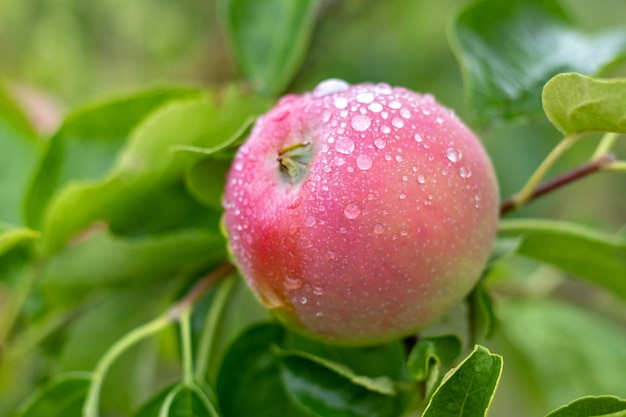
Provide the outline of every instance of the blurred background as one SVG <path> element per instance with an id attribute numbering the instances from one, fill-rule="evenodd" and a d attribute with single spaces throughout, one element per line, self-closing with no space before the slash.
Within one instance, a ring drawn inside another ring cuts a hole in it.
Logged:
<path id="1" fill-rule="evenodd" d="M 0 5 L 0 82 L 30 115 L 44 134 L 51 133 L 70 108 L 160 85 L 221 86 L 239 78 L 219 17 L 216 0 L 98 0 L 1 0 Z M 626 314 L 622 302 L 594 287 L 575 280 L 565 280 L 563 273 L 514 256 L 492 272 L 494 292 L 510 299 L 523 295 L 532 302 L 509 303 L 500 311 L 505 322 L 514 324 L 493 340 L 491 349 L 505 355 L 504 379 L 496 397 L 492 416 L 532 416 L 586 394 L 610 393 L 625 396 L 626 379 L 615 372 L 626 365 L 612 363 L 616 343 L 626 340 Z M 465 101 L 460 68 L 448 43 L 447 29 L 455 12 L 467 2 L 458 0 L 423 1 L 407 0 L 321 0 L 320 14 L 306 61 L 289 89 L 298 92 L 308 90 L 325 78 L 341 78 L 350 82 L 381 81 L 436 95 L 439 101 L 453 109 L 472 126 L 473 120 Z M 624 175 L 600 174 L 558 191 L 518 212 L 514 216 L 560 219 L 585 224 L 613 233 L 622 229 L 626 220 L 626 181 Z M 503 198 L 515 193 L 561 137 L 559 133 L 545 119 L 526 125 L 499 127 L 479 132 L 496 166 Z M 622 0 L 569 0 L 563 2 L 577 22 L 590 31 L 626 25 L 626 3 Z M 588 159 L 598 141 L 591 137 L 575 146 L 554 169 L 554 173 L 570 169 Z M 572 301 L 599 316 L 595 321 L 576 307 L 557 307 L 539 302 L 549 293 L 553 299 Z M 583 342 L 594 338 L 608 341 L 609 354 Z M 618 141 L 616 152 L 626 159 L 626 141 Z M 546 343 L 542 345 L 524 346 L 526 338 Z M 570 361 L 561 363 L 558 356 L 564 352 Z M 618 68 L 615 74 L 626 75 L 626 68 Z M 576 381 L 586 373 L 588 381 Z M 607 334 L 617 334 L 616 339 L 607 339 Z M 571 363 L 578 363 L 579 368 L 571 370 Z"/>

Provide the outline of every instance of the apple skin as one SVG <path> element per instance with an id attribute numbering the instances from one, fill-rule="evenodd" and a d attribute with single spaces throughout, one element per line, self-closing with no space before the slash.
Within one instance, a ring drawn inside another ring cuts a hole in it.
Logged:
<path id="1" fill-rule="evenodd" d="M 264 305 L 287 326 L 331 343 L 347 345 L 370 345 L 404 337 L 440 318 L 469 293 L 483 271 L 495 236 L 499 209 L 498 189 L 492 165 L 480 142 L 452 111 L 437 103 L 433 97 L 382 84 L 349 85 L 343 81 L 332 79 L 320 83 L 312 93 L 284 96 L 271 111 L 259 118 L 247 140 L 238 150 L 227 178 L 224 219 L 231 251 L 242 275 Z"/>

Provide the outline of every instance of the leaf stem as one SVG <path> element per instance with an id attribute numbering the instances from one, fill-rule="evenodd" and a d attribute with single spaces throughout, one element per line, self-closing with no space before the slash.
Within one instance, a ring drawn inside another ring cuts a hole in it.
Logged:
<path id="1" fill-rule="evenodd" d="M 531 194 L 520 203 L 517 195 L 504 201 L 501 205 L 500 214 L 505 215 L 519 207 L 523 204 L 536 199 L 552 191 L 570 183 L 588 176 L 603 169 L 608 169 L 615 165 L 615 156 L 611 154 L 606 154 L 574 169 L 541 184 L 532 190 Z"/>
<path id="2" fill-rule="evenodd" d="M 608 132 L 602 138 L 591 159 L 594 160 L 599 158 L 608 153 L 619 135 L 618 133 Z"/>
<path id="3" fill-rule="evenodd" d="M 604 166 L 603 169 L 608 171 L 625 172 L 626 172 L 626 161 L 615 161 L 611 163 Z"/>
<path id="4" fill-rule="evenodd" d="M 136 343 L 148 337 L 157 333 L 171 324 L 181 322 L 181 332 L 183 348 L 183 362 L 184 384 L 193 385 L 193 369 L 192 371 L 190 324 L 189 320 L 192 308 L 203 295 L 220 279 L 231 273 L 235 269 L 231 263 L 224 263 L 198 281 L 182 299 L 169 308 L 166 312 L 155 319 L 132 330 L 110 347 L 97 364 L 92 374 L 92 379 L 83 409 L 83 417 L 98 417 L 99 398 L 104 378 L 111 366 L 119 356 Z"/>
<path id="5" fill-rule="evenodd" d="M 559 143 L 548 155 L 542 162 L 519 192 L 511 199 L 512 210 L 524 204 L 532 199 L 533 193 L 542 179 L 543 179 L 549 170 L 560 156 L 580 137 L 578 136 L 570 136 L 563 138 Z"/>

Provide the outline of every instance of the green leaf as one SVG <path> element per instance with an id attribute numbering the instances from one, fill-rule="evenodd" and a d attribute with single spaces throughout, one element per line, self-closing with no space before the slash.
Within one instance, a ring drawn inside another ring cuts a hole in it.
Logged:
<path id="1" fill-rule="evenodd" d="M 548 410 L 558 407 L 574 398 L 589 395 L 615 395 L 622 398 L 626 397 L 626 386 L 623 379 L 626 373 L 626 332 L 623 326 L 592 311 L 561 302 L 538 299 L 519 301 L 508 300 L 499 304 L 498 315 L 502 324 L 499 329 L 519 364 L 525 371 L 524 383 L 531 387 L 536 396 L 534 400 Z"/>
<path id="2" fill-rule="evenodd" d="M 267 417 L 283 416 L 298 417 L 309 416 L 293 405 L 286 393 L 281 377 L 280 361 L 273 353 L 270 347 L 281 343 L 285 335 L 284 328 L 274 324 L 262 324 L 250 328 L 239 336 L 235 341 L 224 358 L 217 380 L 217 393 L 220 407 L 225 417 L 237 417 L 244 416 Z"/>
<path id="3" fill-rule="evenodd" d="M 316 1 L 312 0 L 268 0 L 261 2 L 254 0 L 222 0 L 221 4 L 226 25 L 235 57 L 243 74 L 253 89 L 267 96 L 277 96 L 287 87 L 298 70 L 306 54 L 314 26 Z"/>
<path id="4" fill-rule="evenodd" d="M 463 76 L 468 98 L 478 121 L 482 125 L 503 121 L 507 122 L 523 117 L 541 116 L 541 89 L 550 78 L 562 72 L 578 72 L 590 75 L 597 74 L 626 55 L 626 30 L 620 29 L 589 34 L 575 27 L 557 0 L 478 0 L 471 3 L 458 14 L 452 27 L 451 41 L 463 69 Z"/>
<path id="5" fill-rule="evenodd" d="M 457 367 L 448 373 L 431 398 L 422 416 L 427 417 L 484 417 L 490 405 L 502 371 L 502 357 L 491 353 L 484 347 L 477 345 L 472 353 Z"/>
<path id="6" fill-rule="evenodd" d="M 22 208 L 28 183 L 35 167 L 39 152 L 41 147 L 41 143 L 23 117 L 1 88 L 0 89 L 0 220 L 16 225 L 23 225 Z"/>
<path id="7" fill-rule="evenodd" d="M 159 417 L 220 417 L 220 414 L 217 412 L 216 407 L 210 400 L 206 393 L 196 384 L 188 385 L 181 384 L 172 389 L 169 394 L 165 398 L 160 410 Z"/>
<path id="8" fill-rule="evenodd" d="M 81 417 L 83 404 L 90 384 L 90 375 L 82 372 L 71 372 L 60 376 L 54 379 L 44 386 L 28 401 L 24 407 L 19 410 L 15 417 Z"/>
<path id="9" fill-rule="evenodd" d="M 406 369 L 402 344 L 398 342 L 369 348 L 353 348 L 328 345 L 290 332 L 284 343 L 288 349 L 281 354 L 282 362 L 282 375 L 285 388 L 293 400 L 303 408 L 317 415 L 354 416 L 393 416 L 400 415 L 408 403 L 411 394 L 410 389 L 403 392 L 396 389 L 396 382 L 412 388 Z"/>
<path id="10" fill-rule="evenodd" d="M 546 417 L 587 417 L 591 416 L 598 417 L 622 417 L 626 416 L 626 401 L 617 397 L 611 396 L 600 396 L 598 397 L 584 397 L 576 400 L 548 414 Z"/>
<path id="11" fill-rule="evenodd" d="M 345 378 L 354 384 L 362 387 L 372 392 L 391 396 L 396 394 L 393 382 L 388 376 L 380 376 L 376 378 L 358 375 L 350 368 L 346 365 L 323 358 L 310 353 L 297 350 L 284 350 L 275 345 L 273 351 L 277 356 L 284 359 L 297 358 L 306 360 L 334 372 L 339 376 Z"/>
<path id="12" fill-rule="evenodd" d="M 165 400 L 172 390 L 178 387 L 180 383 L 175 383 L 167 386 L 159 391 L 152 397 L 138 408 L 135 412 L 131 414 L 134 417 L 158 417 L 160 411 L 163 404 Z"/>
<path id="13" fill-rule="evenodd" d="M 36 231 L 28 228 L 11 226 L 0 221 L 0 256 L 1 256 L 15 246 L 39 238 L 40 234 Z"/>
<path id="14" fill-rule="evenodd" d="M 126 142 L 133 128 L 155 109 L 171 100 L 200 95 L 197 90 L 181 89 L 158 89 L 119 99 L 109 101 L 79 110 L 69 116 L 59 130 L 49 141 L 47 152 L 28 191 L 25 210 L 28 225 L 37 228 L 41 227 L 47 207 L 56 192 L 67 184 L 76 181 L 83 181 L 103 178 L 114 164 L 118 154 Z"/>
<path id="15" fill-rule="evenodd" d="M 419 339 L 417 343 L 410 352 L 407 362 L 409 371 L 414 378 L 418 381 L 427 383 L 427 395 L 430 394 L 432 388 L 439 384 L 443 366 L 451 366 L 461 352 L 462 347 L 461 342 L 457 336 L 451 335 L 445 335 L 443 336 L 436 336 Z"/>
<path id="16" fill-rule="evenodd" d="M 543 108 L 550 121 L 565 135 L 572 135 L 591 132 L 609 132 L 626 133 L 626 116 L 624 110 L 626 106 L 626 79 L 598 79 L 575 73 L 558 74 L 545 85 L 542 95 Z"/>
<path id="17" fill-rule="evenodd" d="M 484 282 L 481 280 L 474 288 L 467 298 L 469 306 L 469 315 L 471 336 L 474 343 L 484 338 L 488 339 L 492 337 L 495 331 L 497 323 L 497 319 L 493 309 L 493 302 L 490 295 L 485 287 Z"/>
<path id="18" fill-rule="evenodd" d="M 141 284 L 149 284 L 171 278 L 181 271 L 191 271 L 206 267 L 225 257 L 225 242 L 217 229 L 213 231 L 196 229 L 178 231 L 166 234 L 136 239 L 131 239 L 113 236 L 104 229 L 82 243 L 58 254 L 51 259 L 42 273 L 41 282 L 48 296 L 63 304 L 93 289 L 123 285 L 130 286 L 137 286 Z"/>
<path id="19" fill-rule="evenodd" d="M 626 237 L 618 235 L 612 235 L 574 224 L 556 221 L 527 219 L 523 220 L 503 220 L 500 224 L 500 232 L 508 235 L 512 234 L 519 235 L 522 239 L 517 249 L 517 253 L 557 267 L 563 270 L 601 286 L 626 299 L 626 269 Z"/>
<path id="20" fill-rule="evenodd" d="M 145 200 L 150 199 L 155 203 L 163 190 L 181 181 L 186 168 L 200 158 L 195 154 L 175 152 L 174 148 L 188 145 L 201 147 L 216 148 L 231 138 L 249 116 L 265 107 L 265 102 L 232 89 L 219 96 L 208 94 L 200 98 L 175 101 L 161 107 L 134 129 L 127 145 L 117 157 L 115 165 L 104 179 L 96 180 L 75 181 L 63 188 L 51 202 L 44 224 L 44 251 L 53 252 L 60 249 L 70 238 L 99 220 L 103 219 L 121 223 L 136 210 L 146 211 Z"/>

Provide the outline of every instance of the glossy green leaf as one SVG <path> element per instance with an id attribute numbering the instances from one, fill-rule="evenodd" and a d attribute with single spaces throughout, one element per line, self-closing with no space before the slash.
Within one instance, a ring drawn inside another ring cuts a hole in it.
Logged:
<path id="1" fill-rule="evenodd" d="M 164 401 L 160 409 L 159 417 L 218 417 L 220 416 L 214 404 L 213 405 L 206 393 L 196 384 L 188 385 L 181 384 L 172 389 L 169 394 L 165 397 Z"/>
<path id="2" fill-rule="evenodd" d="M 411 374 L 417 381 L 430 383 L 428 384 L 432 386 L 438 384 L 443 366 L 451 366 L 461 352 L 462 347 L 461 342 L 457 336 L 451 335 L 425 337 L 420 339 L 410 352 L 407 362 L 408 368 Z"/>
<path id="3" fill-rule="evenodd" d="M 40 236 L 39 232 L 28 228 L 11 226 L 0 221 L 0 256 L 15 246 L 36 239 Z"/>
<path id="4" fill-rule="evenodd" d="M 555 76 L 544 87 L 542 95 L 543 108 L 550 121 L 565 135 L 571 135 L 589 132 L 611 132 L 626 133 L 626 116 L 624 110 L 626 106 L 626 79 L 602 79 L 594 78 L 575 73 L 567 73 Z"/>
<path id="5" fill-rule="evenodd" d="M 281 375 L 280 361 L 272 352 L 271 347 L 281 343 L 285 336 L 285 330 L 280 326 L 273 324 L 263 324 L 250 328 L 238 337 L 230 348 L 222 363 L 217 381 L 217 393 L 221 410 L 225 417 L 253 416 L 258 417 L 271 417 L 280 416 L 301 417 L 309 415 L 296 408 L 286 394 Z"/>
<path id="6" fill-rule="evenodd" d="M 622 236 L 609 234 L 578 225 L 555 221 L 530 219 L 523 220 L 505 220 L 500 223 L 500 233 L 518 235 L 523 239 L 517 249 L 517 253 L 555 266 L 579 277 L 590 281 L 611 291 L 621 297 L 626 298 L 626 268 L 626 238 Z"/>
<path id="7" fill-rule="evenodd" d="M 240 69 L 252 88 L 256 91 L 268 96 L 277 96 L 287 87 L 299 68 L 307 51 L 314 25 L 316 2 L 312 0 L 268 0 L 261 2 L 254 0 L 222 0 L 222 9 L 232 48 Z"/>
<path id="8" fill-rule="evenodd" d="M 199 95 L 198 90 L 180 89 L 160 89 L 141 93 L 129 97 L 113 100 L 78 110 L 68 117 L 55 135 L 49 140 L 47 152 L 38 169 L 37 174 L 30 186 L 27 197 L 25 211 L 28 223 L 32 227 L 40 227 L 48 205 L 56 192 L 67 184 L 72 182 L 99 179 L 105 176 L 113 166 L 118 154 L 124 146 L 134 127 L 153 111 L 169 101 Z"/>
<path id="9" fill-rule="evenodd" d="M 302 407 L 317 415 L 356 416 L 399 416 L 414 392 L 396 390 L 396 382 L 411 388 L 410 378 L 406 371 L 404 351 L 400 342 L 365 348 L 353 348 L 328 345 L 290 332 L 283 345 L 288 349 L 281 354 L 284 386 L 293 400 Z"/>
<path id="10" fill-rule="evenodd" d="M 427 417 L 484 417 L 490 405 L 502 371 L 502 357 L 491 353 L 484 347 L 477 345 L 469 356 L 459 365 L 448 373 L 431 398 L 422 416 Z"/>
<path id="11" fill-rule="evenodd" d="M 502 324 L 499 328 L 499 333 L 503 335 L 519 364 L 525 371 L 524 383 L 531 387 L 536 396 L 534 400 L 548 410 L 557 408 L 575 398 L 590 395 L 615 395 L 626 399 L 626 387 L 623 376 L 626 372 L 626 332 L 623 326 L 592 311 L 561 302 L 538 299 L 519 301 L 508 300 L 499 305 L 498 315 Z"/>
<path id="12" fill-rule="evenodd" d="M 15 417 L 81 417 L 83 404 L 85 400 L 90 382 L 90 375 L 86 373 L 80 373 L 76 372 L 64 374 L 56 378 L 36 392 L 30 400 L 18 412 Z"/>
<path id="13" fill-rule="evenodd" d="M 41 147 L 41 143 L 23 117 L 0 87 L 0 220 L 15 225 L 23 225 L 22 208 L 28 182 L 35 168 L 39 152 Z"/>
<path id="14" fill-rule="evenodd" d="M 564 72 L 578 72 L 590 75 L 596 74 L 626 55 L 626 30 L 620 29 L 591 34 L 585 32 L 574 25 L 557 0 L 478 0 L 472 2 L 459 13 L 452 26 L 451 37 L 455 52 L 462 66 L 467 95 L 479 123 L 485 125 L 495 122 L 510 121 L 523 117 L 541 116 L 541 90 L 545 83 L 555 75 Z"/>
<path id="15" fill-rule="evenodd" d="M 234 89 L 226 91 L 220 98 L 209 94 L 200 98 L 175 101 L 161 107 L 134 129 L 128 143 L 118 156 L 115 165 L 106 177 L 100 180 L 76 181 L 69 184 L 58 193 L 51 203 L 44 224 L 44 251 L 51 252 L 58 250 L 72 237 L 99 220 L 106 219 L 119 222 L 132 215 L 133 210 L 145 210 L 145 201 L 151 198 L 154 204 L 163 189 L 181 181 L 185 169 L 200 157 L 187 153 L 175 152 L 175 148 L 185 145 L 214 148 L 229 140 L 247 118 L 264 107 L 262 101 L 243 95 Z M 67 212 L 72 212 L 73 216 L 66 216 Z"/>
<path id="16" fill-rule="evenodd" d="M 276 346 L 273 350 L 278 357 L 285 359 L 296 358 L 305 360 L 325 368 L 348 380 L 354 384 L 364 388 L 369 391 L 385 395 L 395 395 L 396 393 L 392 380 L 386 376 L 380 376 L 375 378 L 359 375 L 346 365 L 323 358 L 310 353 L 297 350 L 285 350 Z"/>
<path id="17" fill-rule="evenodd" d="M 546 417 L 587 417 L 591 416 L 598 417 L 622 417 L 626 416 L 626 400 L 613 396 L 600 396 L 596 397 L 584 397 L 576 400 L 548 414 Z"/>

